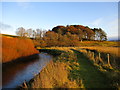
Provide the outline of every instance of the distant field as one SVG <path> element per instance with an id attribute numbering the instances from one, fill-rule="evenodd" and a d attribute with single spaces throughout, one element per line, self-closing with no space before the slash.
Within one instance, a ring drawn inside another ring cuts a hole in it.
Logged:
<path id="1" fill-rule="evenodd" d="M 119 54 L 120 47 L 112 47 L 98 46 L 85 46 L 81 47 L 50 47 L 50 49 L 54 49 L 65 50 L 69 51 L 71 49 L 82 49 L 80 48 L 87 49 L 96 50 L 100 52 L 109 53 L 116 55 L 118 57 L 120 57 Z M 37 49 L 40 49 L 40 47 L 37 47 Z"/>
<path id="2" fill-rule="evenodd" d="M 84 42 L 80 42 L 80 46 L 100 46 L 113 47 L 118 47 L 120 44 L 120 42 L 107 41 L 82 41 Z"/>
<path id="3" fill-rule="evenodd" d="M 96 50 L 100 52 L 109 53 L 116 55 L 118 57 L 120 57 L 119 54 L 120 47 L 105 47 L 95 46 L 93 47 L 79 47 L 82 48 L 87 49 Z"/>

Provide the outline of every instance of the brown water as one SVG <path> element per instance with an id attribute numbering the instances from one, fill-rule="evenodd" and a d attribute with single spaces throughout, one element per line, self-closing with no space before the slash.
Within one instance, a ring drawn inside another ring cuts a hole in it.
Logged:
<path id="1" fill-rule="evenodd" d="M 29 60 L 26 62 L 22 62 L 14 64 L 6 65 L 8 66 L 3 67 L 2 76 L 2 80 L 3 78 L 2 83 L 2 88 L 15 88 L 23 83 L 25 80 L 28 81 L 31 79 L 37 74 L 45 67 L 47 63 L 49 63 L 50 60 L 52 60 L 52 56 L 49 55 L 45 53 L 40 53 L 36 59 L 32 60 L 29 61 Z"/>

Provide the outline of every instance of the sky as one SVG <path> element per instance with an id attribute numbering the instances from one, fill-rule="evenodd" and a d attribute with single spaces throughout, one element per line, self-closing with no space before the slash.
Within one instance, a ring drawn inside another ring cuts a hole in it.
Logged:
<path id="1" fill-rule="evenodd" d="M 25 27 L 23 28 L 28 29 L 30 28 L 35 29 L 39 28 L 45 30 L 50 30 L 54 27 L 58 25 L 64 25 L 62 26 L 71 25 L 81 25 L 88 26 L 91 28 L 102 28 L 107 34 L 108 38 L 114 38 L 118 37 L 118 2 L 0 2 L 0 11 L 2 11 L 0 15 L 0 26 L 1 33 L 16 35 L 15 34 L 16 29 L 20 27 Z"/>

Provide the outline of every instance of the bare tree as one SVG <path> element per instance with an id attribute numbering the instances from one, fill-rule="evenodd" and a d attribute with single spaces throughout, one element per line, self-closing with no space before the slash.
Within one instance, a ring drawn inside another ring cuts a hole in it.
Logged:
<path id="1" fill-rule="evenodd" d="M 24 28 L 23 27 L 19 27 L 16 32 L 17 35 L 23 37 L 27 36 L 26 35 L 26 32 Z"/>
<path id="2" fill-rule="evenodd" d="M 28 28 L 26 32 L 28 37 L 32 37 L 33 33 L 33 30 L 30 28 L 29 30 Z"/>
<path id="3" fill-rule="evenodd" d="M 32 36 L 35 40 L 36 35 L 36 31 L 34 29 L 33 32 Z"/>
<path id="4" fill-rule="evenodd" d="M 41 39 L 42 37 L 42 29 L 36 29 L 36 37 L 34 38 L 38 39 Z"/>

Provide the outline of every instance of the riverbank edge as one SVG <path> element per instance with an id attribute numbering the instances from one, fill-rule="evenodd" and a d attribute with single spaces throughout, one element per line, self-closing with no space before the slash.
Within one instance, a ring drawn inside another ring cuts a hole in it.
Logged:
<path id="1" fill-rule="evenodd" d="M 49 54 L 53 56 L 53 60 L 46 65 L 41 71 L 42 72 L 40 72 L 34 76 L 31 80 L 27 81 L 24 81 L 23 84 L 22 84 L 16 88 L 20 89 L 20 90 L 25 88 L 30 89 L 32 84 L 33 84 L 33 87 L 36 81 L 38 77 L 39 78 L 41 77 L 39 76 L 45 72 L 48 72 L 46 73 L 51 72 L 48 70 L 51 70 L 47 67 L 49 67 L 53 66 L 53 67 L 53 68 L 50 69 L 52 69 L 57 68 L 57 67 L 54 67 L 55 64 L 55 66 L 57 65 L 64 64 L 65 66 L 64 67 L 67 73 L 67 80 L 69 81 L 67 81 L 69 84 L 65 84 L 64 82 L 62 83 L 64 83 L 63 86 L 62 87 L 57 86 L 53 87 L 53 89 L 60 88 L 64 89 L 65 88 L 65 89 L 71 88 L 84 88 L 84 86 L 81 79 L 79 80 L 73 80 L 71 79 L 73 78 L 69 77 L 71 73 L 69 71 L 70 65 L 65 61 L 66 62 L 62 61 L 59 61 L 58 58 L 60 55 L 60 58 L 63 53 L 65 54 L 65 52 L 67 56 L 68 52 L 62 50 L 52 49 L 39 49 L 40 52 L 44 52 Z M 66 85 L 65 86 L 67 85 L 67 87 L 68 88 L 64 87 L 64 84 Z M 41 89 L 46 89 L 42 87 L 41 87 Z M 37 90 L 38 87 L 33 88 L 35 89 L 36 88 Z M 75 65 L 78 63 L 73 64 Z M 57 70 L 57 71 L 61 72 L 58 70 Z M 64 77 L 63 75 L 62 79 Z M 48 71 L 46 71 L 47 69 Z"/>
<path id="2" fill-rule="evenodd" d="M 2 67 L 12 64 L 23 62 L 27 62 L 34 59 L 39 58 L 38 54 L 40 53 L 41 52 L 27 56 L 22 57 L 12 60 L 8 62 L 2 63 Z"/>

